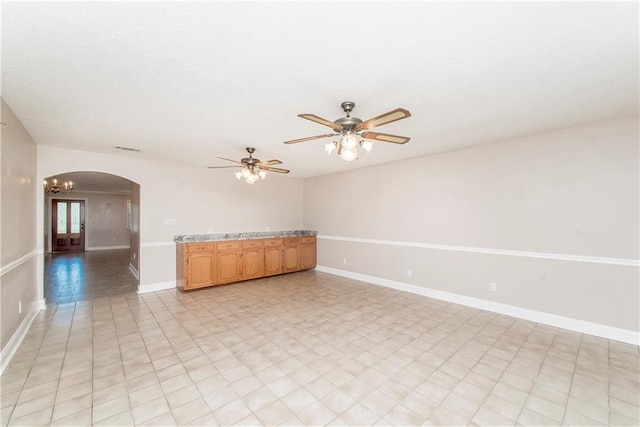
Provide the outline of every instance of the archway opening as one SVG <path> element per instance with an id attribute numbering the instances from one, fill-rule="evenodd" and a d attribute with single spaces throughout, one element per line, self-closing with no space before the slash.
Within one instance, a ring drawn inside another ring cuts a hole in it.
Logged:
<path id="1" fill-rule="evenodd" d="M 123 177 L 106 173 L 89 171 L 69 171 L 45 178 L 48 183 L 49 191 L 44 191 L 44 262 L 43 295 L 46 301 L 60 304 L 87 300 L 99 297 L 119 295 L 137 291 L 139 286 L 140 216 L 140 185 Z M 58 184 L 58 189 L 51 189 L 54 178 Z"/>

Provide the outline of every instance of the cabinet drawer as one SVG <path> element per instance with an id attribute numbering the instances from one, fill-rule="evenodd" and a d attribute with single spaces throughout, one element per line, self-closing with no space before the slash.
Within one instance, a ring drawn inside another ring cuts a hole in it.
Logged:
<path id="1" fill-rule="evenodd" d="M 264 246 L 264 242 L 261 240 L 248 240 L 242 242 L 242 247 L 245 248 L 259 248 Z"/>
<path id="2" fill-rule="evenodd" d="M 185 245 L 187 246 L 187 252 L 189 253 L 206 252 L 214 251 L 215 249 L 215 243 L 193 243 Z"/>
<path id="3" fill-rule="evenodd" d="M 314 236 L 308 236 L 306 237 L 301 237 L 301 243 L 305 244 L 306 243 L 315 243 L 316 241 L 316 237 Z"/>
<path id="4" fill-rule="evenodd" d="M 225 242 L 220 242 L 216 244 L 217 251 L 218 250 L 227 250 L 240 249 L 240 242 L 238 241 L 227 241 Z"/>
<path id="5" fill-rule="evenodd" d="M 274 247 L 281 246 L 283 243 L 283 238 L 274 238 L 270 239 L 264 239 L 264 246 L 267 247 Z"/>
<path id="6" fill-rule="evenodd" d="M 300 243 L 300 238 L 298 237 L 287 237 L 285 238 L 284 239 L 284 245 L 296 245 Z"/>

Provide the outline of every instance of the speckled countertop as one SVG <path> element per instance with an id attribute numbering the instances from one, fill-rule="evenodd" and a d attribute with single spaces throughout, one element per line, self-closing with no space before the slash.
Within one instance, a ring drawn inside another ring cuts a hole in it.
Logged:
<path id="1" fill-rule="evenodd" d="M 235 240 L 242 240 L 257 239 L 279 237 L 316 236 L 318 231 L 308 230 L 293 230 L 289 231 L 278 231 L 256 232 L 227 233 L 207 234 L 183 235 L 174 235 L 174 242 L 179 243 L 188 243 L 214 241 Z"/>

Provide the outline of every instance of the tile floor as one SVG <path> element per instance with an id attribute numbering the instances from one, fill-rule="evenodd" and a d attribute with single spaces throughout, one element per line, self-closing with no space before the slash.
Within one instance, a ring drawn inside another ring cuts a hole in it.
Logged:
<path id="1" fill-rule="evenodd" d="M 184 293 L 175 290 L 139 295 L 135 293 L 48 306 L 35 320 L 25 340 L 2 378 L 2 425 L 393 425 L 639 425 L 639 347 L 589 336 L 312 271 L 308 271 Z"/>
<path id="2" fill-rule="evenodd" d="M 129 269 L 129 249 L 120 249 L 118 250 L 110 250 L 62 253 L 49 254 L 45 256 L 44 279 L 44 295 L 47 303 L 55 303 L 59 304 L 86 300 L 98 297 L 123 294 L 137 291 L 138 282 Z"/>

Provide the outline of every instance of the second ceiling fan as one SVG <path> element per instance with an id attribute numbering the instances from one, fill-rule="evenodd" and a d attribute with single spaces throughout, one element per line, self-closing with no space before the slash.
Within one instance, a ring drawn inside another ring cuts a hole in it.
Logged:
<path id="1" fill-rule="evenodd" d="M 358 145 L 369 153 L 373 147 L 374 140 L 399 144 L 403 144 L 409 141 L 409 137 L 373 132 L 368 130 L 403 119 L 412 116 L 408 110 L 401 108 L 396 109 L 364 121 L 356 117 L 351 117 L 350 114 L 356 104 L 347 100 L 340 105 L 347 115 L 332 122 L 313 114 L 299 114 L 298 117 L 310 120 L 333 129 L 334 133 L 319 135 L 286 141 L 285 144 L 292 144 L 339 135 L 341 135 L 340 141 L 332 141 L 324 144 L 325 150 L 330 154 L 335 148 L 342 159 L 349 161 L 356 159 Z"/>
<path id="2" fill-rule="evenodd" d="M 290 171 L 286 169 L 273 167 L 273 165 L 281 164 L 281 160 L 274 159 L 266 161 L 262 161 L 252 156 L 256 149 L 252 147 L 245 147 L 250 156 L 239 161 L 221 157 L 217 158 L 234 163 L 236 165 L 228 166 L 210 166 L 209 169 L 232 168 L 242 168 L 241 170 L 236 172 L 235 175 L 238 179 L 244 178 L 247 183 L 252 184 L 256 182 L 257 180 L 266 178 L 267 172 L 274 172 L 284 174 L 288 174 Z"/>

